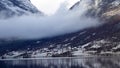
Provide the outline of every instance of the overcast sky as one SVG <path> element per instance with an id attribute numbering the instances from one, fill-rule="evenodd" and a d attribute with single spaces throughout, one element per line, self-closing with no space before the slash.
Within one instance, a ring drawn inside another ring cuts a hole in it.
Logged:
<path id="1" fill-rule="evenodd" d="M 32 3 L 40 10 L 46 14 L 50 15 L 55 13 L 58 8 L 59 8 L 60 4 L 66 1 L 68 1 L 68 4 L 69 6 L 73 4 L 78 1 L 80 0 L 31 0 Z"/>

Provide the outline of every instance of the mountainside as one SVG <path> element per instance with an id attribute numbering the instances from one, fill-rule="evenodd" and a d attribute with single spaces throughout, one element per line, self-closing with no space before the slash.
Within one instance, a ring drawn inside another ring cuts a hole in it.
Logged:
<path id="1" fill-rule="evenodd" d="M 89 55 L 116 55 L 120 54 L 120 1 L 118 0 L 91 0 L 91 2 L 85 4 L 88 4 L 84 6 L 89 9 L 87 9 L 87 11 L 85 15 L 89 17 L 95 17 L 99 18 L 100 21 L 104 22 L 104 24 L 100 26 L 96 27 L 87 28 L 74 33 L 67 34 L 51 38 L 42 39 L 34 40 L 29 40 L 11 41 L 7 41 L 9 42 L 2 40 L 4 41 L 0 42 L 0 48 L 1 56 L 3 54 L 3 56 L 11 58 L 23 57 L 33 57 L 50 56 L 54 56 L 52 57 L 61 56 L 72 56 Z M 79 9 L 78 7 L 82 0 L 81 1 L 77 3 L 73 6 L 70 9 L 70 11 L 74 9 Z"/>
<path id="2" fill-rule="evenodd" d="M 119 20 L 120 10 L 120 0 L 84 0 L 87 1 L 86 4 L 82 5 L 86 7 L 83 8 L 87 8 L 86 16 L 95 17 L 97 17 L 101 20 L 105 22 L 112 22 L 111 19 L 114 21 L 113 19 L 115 19 L 117 22 L 116 18 L 117 19 Z M 73 10 L 78 8 L 79 10 L 79 6 L 83 0 L 81 0 L 78 2 L 69 9 L 72 10 Z"/>
<path id="3" fill-rule="evenodd" d="M 40 14 L 41 13 L 42 15 L 42 12 L 41 12 L 35 7 L 31 4 L 30 0 L 1 0 L 0 3 L 0 18 L 7 18 L 13 16 L 19 16 L 23 15 L 36 14 Z"/>

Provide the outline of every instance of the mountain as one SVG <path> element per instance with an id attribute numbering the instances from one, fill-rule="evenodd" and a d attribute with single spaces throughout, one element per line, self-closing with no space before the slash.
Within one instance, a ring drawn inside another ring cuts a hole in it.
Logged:
<path id="1" fill-rule="evenodd" d="M 100 21 L 104 22 L 104 24 L 100 26 L 97 27 L 93 27 L 84 29 L 77 32 L 67 34 L 59 36 L 49 38 L 33 40 L 26 40 L 4 41 L 0 42 L 0 52 L 2 56 L 10 58 L 25 57 L 23 58 L 30 57 L 34 57 L 49 56 L 58 57 L 65 56 L 63 57 L 68 56 L 93 55 L 119 55 L 120 53 L 120 1 L 118 0 L 91 0 L 91 2 L 86 2 L 86 6 L 87 10 L 85 14 L 88 17 L 98 18 Z M 82 10 L 78 8 L 80 7 L 79 6 L 83 0 L 81 0 L 78 2 L 70 8 L 70 11 L 77 9 Z M 11 46 L 12 44 L 12 48 Z"/>
<path id="2" fill-rule="evenodd" d="M 91 5 L 89 6 L 92 6 L 88 11 L 87 15 L 90 15 L 96 17 L 100 17 L 102 21 L 103 20 L 106 22 L 113 22 L 111 21 L 115 22 L 119 22 L 120 18 L 119 17 L 120 11 L 119 13 L 120 9 L 120 0 L 93 0 Z"/>
<path id="3" fill-rule="evenodd" d="M 118 17 L 116 18 L 115 19 L 119 18 L 120 11 L 119 13 L 120 9 L 120 0 L 90 0 L 89 4 L 88 2 L 85 3 L 85 7 L 83 8 L 87 8 L 86 16 L 95 17 L 99 17 L 101 21 L 102 20 L 106 22 L 107 20 L 107 22 L 111 22 L 110 18 L 111 19 L 113 19 L 115 18 L 113 17 Z M 70 8 L 70 10 L 77 9 L 78 8 L 79 10 L 79 6 L 83 0 L 81 0 L 78 2 Z M 84 0 L 86 1 L 88 0 Z"/>
<path id="4" fill-rule="evenodd" d="M 30 1 L 31 0 L 1 0 L 0 3 L 0 18 L 7 18 L 13 16 L 19 16 L 24 15 L 37 14 L 44 14 L 41 12 L 34 6 L 32 4 Z"/>

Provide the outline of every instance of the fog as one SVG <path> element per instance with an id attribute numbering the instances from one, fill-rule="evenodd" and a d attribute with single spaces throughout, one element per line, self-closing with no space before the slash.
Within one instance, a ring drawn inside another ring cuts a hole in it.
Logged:
<path id="1" fill-rule="evenodd" d="M 84 29 L 90 27 L 95 27 L 99 25 L 100 24 L 97 19 L 92 19 L 94 18 L 87 17 L 84 15 L 86 11 L 89 8 L 86 8 L 86 5 L 82 5 L 87 3 L 84 1 L 79 5 L 79 6 L 79 7 L 74 9 L 74 10 L 69 11 L 65 6 L 66 6 L 66 3 L 63 3 L 59 9 L 54 15 L 48 16 L 39 16 L 31 15 L 27 16 L 15 17 L 5 20 L 0 20 L 0 39 L 7 38 L 11 38 L 28 39 L 34 39 L 50 37 L 56 36 L 64 34 L 78 31 L 82 29 Z M 88 2 L 87 0 L 86 1 Z"/>

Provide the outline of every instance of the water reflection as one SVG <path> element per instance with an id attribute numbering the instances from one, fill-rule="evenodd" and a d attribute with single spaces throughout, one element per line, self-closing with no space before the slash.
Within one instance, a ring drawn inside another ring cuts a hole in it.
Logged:
<path id="1" fill-rule="evenodd" d="M 56 58 L 50 59 L 39 59 L 23 60 L 12 60 L 0 61 L 0 68 L 120 68 L 120 61 L 119 57 L 87 57 L 85 58 L 58 58 L 54 59 Z"/>

